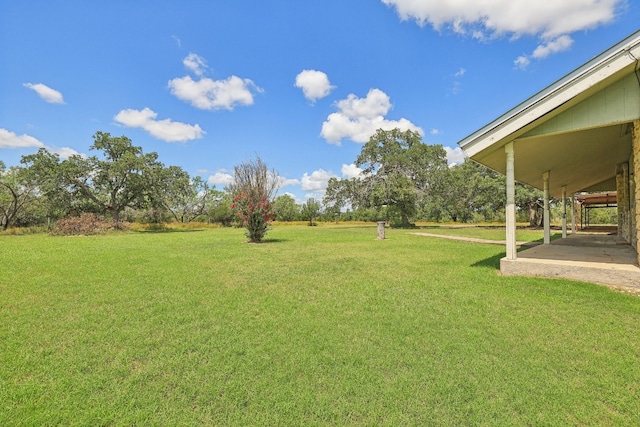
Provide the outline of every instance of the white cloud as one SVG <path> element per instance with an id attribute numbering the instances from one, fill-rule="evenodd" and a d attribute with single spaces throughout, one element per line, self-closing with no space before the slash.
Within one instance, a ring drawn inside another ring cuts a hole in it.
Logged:
<path id="1" fill-rule="evenodd" d="M 310 199 L 314 199 L 317 203 L 318 201 L 322 206 L 322 199 L 324 195 L 324 189 L 323 191 L 315 192 L 308 193 L 304 194 L 304 201 L 301 203 L 307 203 Z"/>
<path id="2" fill-rule="evenodd" d="M 390 130 L 394 128 L 417 131 L 422 135 L 422 129 L 415 125 L 405 118 L 398 120 L 388 120 L 384 118 L 392 106 L 388 95 L 379 89 L 371 89 L 365 98 L 360 98 L 353 94 L 349 94 L 346 99 L 341 100 L 336 103 L 339 112 L 330 114 L 322 126 L 321 134 L 329 143 L 340 145 L 342 138 L 349 138 L 355 142 L 366 143 L 377 129 Z"/>
<path id="3" fill-rule="evenodd" d="M 189 103 L 197 108 L 206 110 L 219 109 L 233 110 L 234 106 L 248 106 L 254 104 L 253 91 L 263 93 L 262 89 L 249 79 L 243 79 L 234 75 L 222 80 L 216 80 L 206 77 L 202 77 L 208 66 L 205 58 L 191 52 L 182 60 L 185 67 L 200 78 L 196 81 L 190 76 L 175 78 L 168 82 L 168 86 L 172 94 L 178 98 Z"/>
<path id="4" fill-rule="evenodd" d="M 155 138 L 168 142 L 184 142 L 190 140 L 201 138 L 205 132 L 201 129 L 199 125 L 192 125 L 179 122 L 175 122 L 170 119 L 156 120 L 157 114 L 147 107 L 142 110 L 127 109 L 119 112 L 114 118 L 115 121 L 125 126 L 135 128 L 141 128 L 147 131 Z"/>
<path id="5" fill-rule="evenodd" d="M 520 55 L 515 61 L 514 59 L 514 64 L 517 68 L 521 69 L 525 69 L 529 66 L 531 61 L 530 60 L 526 55 Z"/>
<path id="6" fill-rule="evenodd" d="M 280 195 L 286 195 L 291 197 L 296 203 L 296 204 L 300 204 L 302 203 L 297 196 L 297 195 L 294 194 L 289 192 L 285 192 Z"/>
<path id="7" fill-rule="evenodd" d="M 280 176 L 278 177 L 280 186 L 281 187 L 300 185 L 301 184 L 300 180 L 296 179 L 288 179 L 284 177 Z"/>
<path id="8" fill-rule="evenodd" d="M 562 35 L 543 44 L 537 47 L 532 54 L 532 57 L 538 59 L 545 58 L 550 55 L 556 53 L 568 50 L 573 45 L 573 40 L 570 36 L 566 35 Z"/>
<path id="9" fill-rule="evenodd" d="M 462 149 L 459 147 L 452 148 L 447 146 L 443 147 L 446 152 L 447 161 L 449 165 L 455 164 L 459 164 L 464 163 L 466 157 Z"/>
<path id="10" fill-rule="evenodd" d="M 612 22 L 615 18 L 617 8 L 625 4 L 625 0 L 572 0 L 550 1 L 512 0 L 490 0 L 486 1 L 466 0 L 419 1 L 413 0 L 380 0 L 385 4 L 395 8 L 401 19 L 406 20 L 412 19 L 422 26 L 427 24 L 438 30 L 448 28 L 457 33 L 480 39 L 485 39 L 503 36 L 517 38 L 525 35 L 539 37 L 541 43 L 532 56 L 538 60 L 550 54 L 568 49 L 571 44 L 567 38 L 569 34 L 589 29 Z M 525 67 L 530 59 L 524 56 L 516 59 L 516 65 L 521 68 Z"/>
<path id="11" fill-rule="evenodd" d="M 45 85 L 41 83 L 34 84 L 30 83 L 24 83 L 23 86 L 28 88 L 34 91 L 45 101 L 49 103 L 64 104 L 64 101 L 62 93 Z"/>
<path id="12" fill-rule="evenodd" d="M 169 81 L 168 85 L 173 95 L 182 100 L 188 102 L 195 107 L 203 110 L 222 109 L 232 110 L 236 106 L 251 106 L 254 102 L 252 89 L 262 93 L 262 89 L 258 87 L 249 79 L 242 79 L 236 76 L 231 76 L 224 80 L 214 80 L 209 78 L 205 78 L 195 81 L 189 75 L 181 78 L 176 78 Z"/>
<path id="13" fill-rule="evenodd" d="M 301 187 L 303 191 L 309 191 L 324 192 L 328 184 L 329 178 L 339 178 L 331 172 L 326 171 L 322 169 L 318 169 L 310 174 L 304 172 L 301 182 Z"/>
<path id="14" fill-rule="evenodd" d="M 414 19 L 421 25 L 429 24 L 438 30 L 445 26 L 450 26 L 456 33 L 488 36 L 510 34 L 515 36 L 528 35 L 541 35 L 547 38 L 551 38 L 581 30 L 588 29 L 610 22 L 615 18 L 616 8 L 623 0 L 572 0 L 550 1 L 512 0 L 491 0 L 487 1 L 467 0 L 443 0 L 436 2 L 408 0 L 381 0 L 384 4 L 395 7 L 402 20 Z"/>
<path id="15" fill-rule="evenodd" d="M 517 69 L 526 69 L 530 64 L 532 59 L 544 59 L 550 55 L 564 51 L 569 50 L 573 44 L 573 39 L 567 35 L 562 35 L 558 37 L 544 42 L 542 44 L 538 45 L 531 55 L 521 55 L 513 62 Z"/>
<path id="16" fill-rule="evenodd" d="M 451 94 L 455 95 L 459 94 L 462 90 L 462 85 L 461 80 L 464 76 L 466 73 L 466 69 L 465 69 L 461 67 L 458 71 L 453 74 L 453 78 L 454 78 L 453 84 L 449 91 Z"/>
<path id="17" fill-rule="evenodd" d="M 202 76 L 208 67 L 206 60 L 202 57 L 194 53 L 190 53 L 183 59 L 183 63 L 186 68 L 198 76 Z"/>
<path id="18" fill-rule="evenodd" d="M 386 115 L 392 106 L 388 95 L 379 89 L 371 89 L 365 98 L 359 98 L 353 94 L 349 94 L 346 99 L 338 101 L 337 104 L 342 113 L 349 117 L 361 117 L 371 119 L 381 116 Z"/>
<path id="19" fill-rule="evenodd" d="M 58 154 L 60 158 L 64 159 L 68 159 L 70 157 L 74 155 L 82 155 L 80 156 L 85 157 L 87 156 L 81 154 L 77 151 L 69 147 L 63 147 L 57 148 L 51 147 L 47 147 L 48 151 L 54 154 Z"/>
<path id="20" fill-rule="evenodd" d="M 24 134 L 20 136 L 4 128 L 0 128 L 0 149 L 5 148 L 26 148 L 30 147 L 43 148 L 46 146 L 42 142 L 35 138 L 29 135 Z"/>
<path id="21" fill-rule="evenodd" d="M 353 163 L 348 165 L 347 164 L 343 164 L 341 170 L 342 176 L 343 178 L 348 179 L 355 178 L 360 176 L 362 172 L 362 169 L 358 167 L 354 164 Z"/>
<path id="22" fill-rule="evenodd" d="M 216 172 L 207 179 L 208 183 L 215 185 L 221 185 L 226 186 L 233 182 L 233 175 L 226 173 L 226 170 L 223 169 Z"/>
<path id="23" fill-rule="evenodd" d="M 457 81 L 455 81 L 452 86 L 450 90 L 450 93 L 454 95 L 455 95 L 459 94 L 462 90 L 462 86 L 461 82 Z"/>
<path id="24" fill-rule="evenodd" d="M 315 70 L 304 70 L 296 76 L 295 86 L 302 89 L 304 96 L 310 101 L 314 102 L 329 95 L 331 91 L 335 88 L 330 82 L 326 73 Z"/>
<path id="25" fill-rule="evenodd" d="M 433 128 L 432 130 L 431 128 L 430 134 L 433 135 L 438 135 L 440 134 L 440 130 L 435 128 Z"/>
<path id="26" fill-rule="evenodd" d="M 54 154 L 58 154 L 62 159 L 66 159 L 73 155 L 81 154 L 69 147 L 64 147 L 58 148 L 46 146 L 46 145 L 37 139 L 29 135 L 24 134 L 20 136 L 4 128 L 0 128 L 0 149 L 7 148 L 44 148 L 48 151 Z"/>

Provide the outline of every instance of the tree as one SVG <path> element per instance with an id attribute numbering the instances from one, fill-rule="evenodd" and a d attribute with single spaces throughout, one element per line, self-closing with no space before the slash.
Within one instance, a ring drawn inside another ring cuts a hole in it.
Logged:
<path id="1" fill-rule="evenodd" d="M 154 211 L 160 209 L 166 210 L 177 222 L 188 223 L 195 220 L 199 216 L 205 215 L 216 194 L 213 188 L 199 176 L 192 178 L 181 167 L 175 166 L 152 168 L 153 176 L 150 185 L 150 201 Z"/>
<path id="2" fill-rule="evenodd" d="M 293 221 L 298 217 L 300 209 L 293 198 L 289 194 L 285 194 L 275 198 L 273 205 L 275 216 L 276 221 Z"/>
<path id="3" fill-rule="evenodd" d="M 330 214 L 335 218 L 342 212 L 349 209 L 358 209 L 359 207 L 369 205 L 366 201 L 367 197 L 364 193 L 365 189 L 360 178 L 356 178 L 346 179 L 330 178 L 322 201 L 325 208 L 325 212 Z"/>
<path id="4" fill-rule="evenodd" d="M 431 219 L 438 220 L 445 219 L 462 222 L 477 221 L 477 220 L 488 221 L 503 220 L 506 201 L 506 184 L 504 176 L 474 161 L 468 160 L 462 164 L 451 167 L 446 175 L 446 184 L 441 191 L 436 192 L 430 203 L 425 208 L 425 214 Z M 538 205 L 542 199 L 542 193 L 538 190 L 520 183 L 516 183 L 516 205 L 519 211 L 528 212 L 531 225 L 535 226 L 538 221 L 539 215 Z"/>
<path id="5" fill-rule="evenodd" d="M 116 225 L 120 222 L 120 214 L 126 207 L 141 208 L 148 200 L 149 194 L 153 192 L 153 183 L 152 176 L 155 169 L 162 168 L 162 164 L 157 161 L 157 152 L 144 154 L 141 147 L 133 145 L 131 140 L 125 136 L 117 137 L 111 137 L 109 133 L 98 132 L 94 136 L 94 143 L 89 149 L 103 152 L 102 159 L 95 156 L 86 158 L 75 154 L 60 164 L 60 172 L 64 180 L 76 197 L 82 197 L 100 213 L 109 214 Z"/>
<path id="6" fill-rule="evenodd" d="M 213 190 L 214 194 L 211 205 L 207 213 L 208 217 L 212 222 L 219 223 L 225 226 L 231 226 L 236 218 L 236 215 L 231 207 L 233 203 L 230 193 Z"/>
<path id="7" fill-rule="evenodd" d="M 433 192 L 433 185 L 441 180 L 440 176 L 447 170 L 446 153 L 440 145 L 431 146 L 422 143 L 420 134 L 409 130 L 402 132 L 398 128 L 388 131 L 379 129 L 363 147 L 355 162 L 357 166 L 362 168 L 363 177 L 360 182 L 364 189 L 364 206 L 379 207 L 387 206 L 393 222 L 403 226 L 409 225 L 410 219 L 416 211 L 418 199 L 427 199 Z"/>
<path id="8" fill-rule="evenodd" d="M 37 187 L 24 168 L 20 167 L 11 167 L 6 171 L 4 163 L 0 160 L 0 229 L 4 231 L 11 226 L 20 212 L 31 202 L 36 199 L 36 191 Z"/>
<path id="9" fill-rule="evenodd" d="M 515 187 L 515 202 L 517 207 L 524 209 L 528 212 L 527 218 L 531 227 L 538 227 L 542 226 L 544 213 L 543 206 L 543 192 L 530 186 L 516 182 Z"/>
<path id="10" fill-rule="evenodd" d="M 279 181 L 277 172 L 270 170 L 260 157 L 257 157 L 234 167 L 234 178 L 228 189 L 233 196 L 232 208 L 236 213 L 241 223 L 246 229 L 246 234 L 251 243 L 260 243 L 267 231 L 269 224 L 274 220 L 273 205 L 273 200 L 279 187 Z"/>
<path id="11" fill-rule="evenodd" d="M 315 225 L 313 221 L 320 215 L 321 208 L 321 204 L 313 198 L 309 198 L 302 206 L 301 210 L 301 214 L 302 218 L 309 221 L 309 226 L 313 226 Z"/>
<path id="12" fill-rule="evenodd" d="M 445 185 L 442 192 L 435 199 L 439 206 L 431 206 L 430 213 L 438 220 L 446 218 L 458 222 L 465 222 L 483 220 L 491 220 L 495 218 L 498 212 L 504 211 L 505 201 L 505 187 L 504 178 L 495 172 L 471 160 L 467 160 L 463 164 L 452 166 L 448 171 Z"/>
<path id="13" fill-rule="evenodd" d="M 58 155 L 50 152 L 44 148 L 40 148 L 36 154 L 27 155 L 22 157 L 21 162 L 33 180 L 37 182 L 39 199 L 44 208 L 45 214 L 47 220 L 55 220 L 67 216 L 73 211 L 81 211 L 82 207 L 80 201 L 75 198 L 72 190 L 64 179 L 60 163 L 60 159 Z"/>

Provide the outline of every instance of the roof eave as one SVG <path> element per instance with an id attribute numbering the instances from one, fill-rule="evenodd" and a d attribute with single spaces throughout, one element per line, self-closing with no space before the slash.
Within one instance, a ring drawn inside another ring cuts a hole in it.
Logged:
<path id="1" fill-rule="evenodd" d="M 467 156 L 471 158 L 490 147 L 506 139 L 513 140 L 517 137 L 518 132 L 524 133 L 526 126 L 573 99 L 590 88 L 604 81 L 625 68 L 638 62 L 640 58 L 640 30 L 633 34 L 540 92 L 525 101 L 482 128 L 457 143 L 465 152 Z"/>

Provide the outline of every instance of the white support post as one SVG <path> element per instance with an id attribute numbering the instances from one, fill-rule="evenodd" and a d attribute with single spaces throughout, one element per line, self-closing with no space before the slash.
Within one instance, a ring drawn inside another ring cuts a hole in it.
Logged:
<path id="1" fill-rule="evenodd" d="M 550 244 L 550 217 L 549 200 L 550 196 L 549 195 L 549 179 L 550 171 L 548 171 L 543 174 L 544 194 L 544 244 L 546 245 Z"/>
<path id="2" fill-rule="evenodd" d="M 567 238 L 567 207 L 566 186 L 562 186 L 562 201 L 563 205 L 562 224 L 562 239 Z"/>
<path id="3" fill-rule="evenodd" d="M 515 179 L 514 156 L 514 145 L 512 141 L 505 146 L 506 160 L 506 244 L 506 259 L 511 260 L 517 260 L 516 235 L 516 220 L 515 197 Z"/>
<path id="4" fill-rule="evenodd" d="M 574 192 L 571 198 L 572 210 L 572 235 L 576 233 L 577 229 L 576 220 L 576 197 Z"/>

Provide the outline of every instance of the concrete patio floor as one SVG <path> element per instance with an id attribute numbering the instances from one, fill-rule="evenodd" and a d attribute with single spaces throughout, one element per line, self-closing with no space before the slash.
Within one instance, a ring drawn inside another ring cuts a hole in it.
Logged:
<path id="1" fill-rule="evenodd" d="M 580 232 L 563 239 L 553 240 L 550 245 L 539 245 L 519 251 L 515 261 L 504 258 L 500 260 L 500 271 L 504 275 L 536 276 L 554 278 L 564 278 L 605 285 L 620 288 L 626 288 L 630 291 L 640 292 L 640 272 L 635 251 L 631 246 L 615 234 L 597 233 L 584 233 Z"/>

